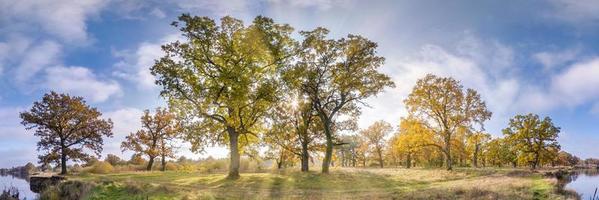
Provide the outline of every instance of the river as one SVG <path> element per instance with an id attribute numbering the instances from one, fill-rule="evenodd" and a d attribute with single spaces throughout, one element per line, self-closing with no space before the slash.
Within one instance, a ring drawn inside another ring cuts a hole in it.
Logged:
<path id="1" fill-rule="evenodd" d="M 596 188 L 599 187 L 599 170 L 595 169 L 588 169 L 584 170 L 577 170 L 568 177 L 567 176 L 566 180 L 565 188 L 576 191 L 580 195 L 582 200 L 586 200 L 591 198 L 594 193 Z"/>
<path id="2" fill-rule="evenodd" d="M 19 190 L 19 198 L 22 199 L 32 200 L 37 199 L 38 195 L 38 194 L 30 190 L 30 186 L 29 183 L 26 178 L 22 177 L 18 177 L 10 175 L 0 175 L 0 190 L 4 189 L 13 188 L 13 187 Z"/>

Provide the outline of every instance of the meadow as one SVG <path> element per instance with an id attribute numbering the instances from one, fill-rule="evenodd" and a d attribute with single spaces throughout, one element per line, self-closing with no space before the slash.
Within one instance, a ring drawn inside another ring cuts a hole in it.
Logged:
<path id="1" fill-rule="evenodd" d="M 452 171 L 420 168 L 413 169 L 397 168 L 376 169 L 372 168 L 334 168 L 329 175 L 315 172 L 302 173 L 298 171 L 283 170 L 264 173 L 245 173 L 237 180 L 226 179 L 226 174 L 176 171 L 156 172 L 128 172 L 105 174 L 95 174 L 89 173 L 68 176 L 69 182 L 63 184 L 82 185 L 87 190 L 83 196 L 84 199 L 566 199 L 565 194 L 558 193 L 556 180 L 531 171 L 503 168 L 458 168 Z M 45 196 L 51 198 L 47 191 Z"/>

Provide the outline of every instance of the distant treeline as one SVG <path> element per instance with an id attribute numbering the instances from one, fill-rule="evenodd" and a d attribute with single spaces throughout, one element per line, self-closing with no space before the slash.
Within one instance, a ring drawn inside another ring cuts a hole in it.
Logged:
<path id="1" fill-rule="evenodd" d="M 27 164 L 23 166 L 19 166 L 10 168 L 0 168 L 0 175 L 5 176 L 10 175 L 18 177 L 26 177 L 38 170 L 36 166 L 35 165 L 31 163 L 27 163 Z"/>

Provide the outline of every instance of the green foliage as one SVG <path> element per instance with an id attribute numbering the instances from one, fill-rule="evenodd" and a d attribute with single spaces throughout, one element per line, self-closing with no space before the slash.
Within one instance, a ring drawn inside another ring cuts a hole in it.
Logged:
<path id="1" fill-rule="evenodd" d="M 291 57 L 294 43 L 290 36 L 293 30 L 289 25 L 274 23 L 272 19 L 259 16 L 255 18 L 251 25 L 245 26 L 242 21 L 231 17 L 223 17 L 219 26 L 211 18 L 192 16 L 183 14 L 175 24 L 183 33 L 185 40 L 172 43 L 163 46 L 166 56 L 157 61 L 151 69 L 152 74 L 157 77 L 157 84 L 163 87 L 161 95 L 168 99 L 170 107 L 176 112 L 185 128 L 186 138 L 192 145 L 193 151 L 202 151 L 206 144 L 228 144 L 231 151 L 231 177 L 238 177 L 239 151 L 243 151 L 243 147 L 256 142 L 257 133 L 261 132 L 264 118 L 271 105 L 279 99 L 277 72 Z"/>
<path id="2" fill-rule="evenodd" d="M 326 141 L 325 156 L 323 160 L 322 173 L 328 173 L 331 160 L 332 160 L 333 142 L 337 132 L 344 129 L 351 129 L 355 126 L 352 122 L 358 115 L 360 111 L 359 105 L 365 99 L 381 92 L 386 87 L 393 87 L 395 83 L 386 75 L 377 71 L 384 62 L 384 58 L 376 54 L 377 44 L 361 36 L 351 34 L 344 38 L 336 40 L 327 38 L 329 30 L 319 27 L 312 31 L 303 31 L 299 33 L 305 38 L 301 43 L 296 64 L 288 71 L 298 77 L 296 83 L 302 87 L 302 93 L 311 103 L 321 122 Z M 337 121 L 340 115 L 347 115 L 350 123 L 344 123 Z"/>
<path id="3" fill-rule="evenodd" d="M 509 144 L 514 145 L 516 151 L 518 151 L 518 161 L 531 165 L 531 168 L 536 169 L 543 162 L 549 162 L 554 160 L 560 148 L 560 146 L 556 140 L 560 131 L 560 128 L 555 126 L 552 121 L 548 116 L 541 120 L 537 114 L 529 114 L 527 115 L 517 115 L 510 120 L 508 127 L 503 130 L 503 132 L 509 142 Z"/>

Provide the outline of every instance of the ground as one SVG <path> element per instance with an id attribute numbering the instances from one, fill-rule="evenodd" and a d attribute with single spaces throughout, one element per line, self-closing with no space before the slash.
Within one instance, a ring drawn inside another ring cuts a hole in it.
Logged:
<path id="1" fill-rule="evenodd" d="M 204 174 L 192 172 L 137 172 L 102 175 L 89 174 L 69 177 L 69 179 L 93 183 L 97 185 L 92 189 L 89 199 L 241 199 L 565 199 L 555 191 L 555 180 L 546 178 L 539 174 L 521 170 L 488 168 L 484 169 L 456 169 L 450 172 L 440 169 L 417 169 L 388 168 L 384 169 L 335 169 L 328 176 L 316 172 L 304 173 L 294 171 L 288 172 L 264 173 L 243 173 L 239 179 L 235 180 L 226 179 L 224 174 Z"/>

